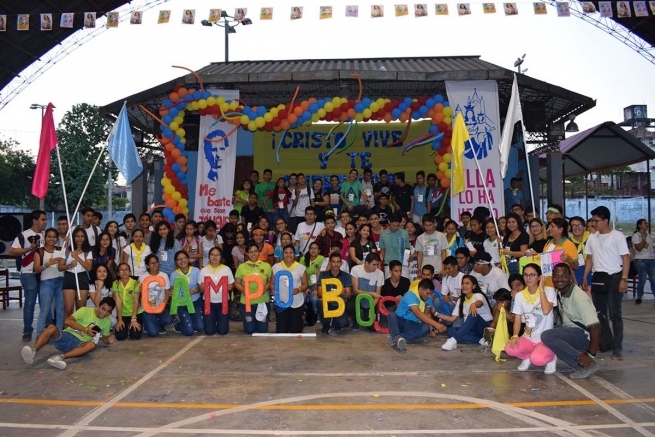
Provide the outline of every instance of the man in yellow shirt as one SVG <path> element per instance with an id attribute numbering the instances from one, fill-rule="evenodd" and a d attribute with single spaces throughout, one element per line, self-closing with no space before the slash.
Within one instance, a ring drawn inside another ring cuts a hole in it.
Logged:
<path id="1" fill-rule="evenodd" d="M 64 354 L 54 355 L 47 360 L 48 364 L 61 370 L 65 369 L 67 364 L 65 359 L 82 356 L 94 351 L 102 334 L 102 341 L 108 345 L 115 342 L 115 337 L 110 334 L 110 321 L 108 317 L 117 304 L 112 297 L 104 297 L 97 308 L 85 307 L 79 309 L 65 320 L 66 328 L 62 331 L 54 324 L 49 325 L 37 339 L 33 348 L 29 346 L 22 347 L 21 355 L 27 364 L 32 364 L 38 351 L 49 342 Z"/>

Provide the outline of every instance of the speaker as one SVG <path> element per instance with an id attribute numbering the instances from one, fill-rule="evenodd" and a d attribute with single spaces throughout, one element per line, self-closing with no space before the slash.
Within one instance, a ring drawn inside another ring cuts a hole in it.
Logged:
<path id="1" fill-rule="evenodd" d="M 4 214 L 0 216 L 0 256 L 6 257 L 14 240 L 23 230 L 24 213 L 10 213 L 8 214 Z"/>

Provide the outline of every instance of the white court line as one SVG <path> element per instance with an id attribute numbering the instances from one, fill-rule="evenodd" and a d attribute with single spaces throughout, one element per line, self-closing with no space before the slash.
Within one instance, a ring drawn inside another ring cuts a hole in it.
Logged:
<path id="1" fill-rule="evenodd" d="M 641 434 L 648 437 L 655 437 L 655 435 L 638 424 L 621 412 L 607 404 L 587 390 L 585 389 L 568 378 L 562 375 L 559 372 L 555 374 L 562 380 L 582 394 L 597 403 L 601 407 L 613 415 L 620 420 L 627 424 L 632 425 L 633 429 L 634 429 Z"/>
<path id="2" fill-rule="evenodd" d="M 527 409 L 518 408 L 490 400 L 458 395 L 443 394 L 422 392 L 404 392 L 347 392 L 318 394 L 279 399 L 270 401 L 266 401 L 248 405 L 206 413 L 179 421 L 170 423 L 154 430 L 148 430 L 135 437 L 148 437 L 159 434 L 163 430 L 179 430 L 190 425 L 215 418 L 252 410 L 259 407 L 265 406 L 304 402 L 312 400 L 340 397 L 369 397 L 373 396 L 380 397 L 386 396 L 393 397 L 411 397 L 444 399 L 485 405 L 489 408 L 508 415 L 536 427 L 543 427 L 542 422 L 562 428 L 562 430 L 550 431 L 558 435 L 567 436 L 571 434 L 581 437 L 591 437 L 591 435 L 575 428 L 575 424 Z M 361 431 L 346 431 L 350 433 L 355 434 Z M 326 434 L 317 430 L 316 434 Z M 389 434 L 399 434 L 398 430 Z"/>
<path id="3" fill-rule="evenodd" d="M 604 388 L 612 393 L 616 396 L 623 399 L 634 399 L 634 396 L 631 395 L 612 384 L 597 375 L 593 375 L 592 380 L 600 385 Z M 645 403 L 634 403 L 637 407 L 650 410 L 651 412 L 655 412 L 655 408 Z"/>
<path id="4" fill-rule="evenodd" d="M 149 431 L 170 434 L 249 435 L 358 435 L 421 435 L 430 434 L 434 435 L 445 434 L 465 434 L 478 433 L 482 434 L 499 433 L 518 433 L 525 434 L 533 432 L 565 432 L 571 429 L 586 430 L 616 429 L 633 428 L 626 423 L 610 424 L 558 426 L 510 428 L 462 429 L 402 430 L 398 429 L 386 430 L 342 430 L 336 431 L 326 430 L 322 431 L 312 430 L 268 430 L 220 429 L 195 428 L 189 429 L 169 429 L 138 427 L 81 426 L 77 425 L 50 424 L 0 423 L 0 428 L 33 429 L 48 429 L 105 432 L 145 432 Z M 643 422 L 637 424 L 644 427 L 655 427 L 655 422 Z"/>
<path id="5" fill-rule="evenodd" d="M 71 428 L 59 437 L 73 437 L 80 431 L 86 428 L 90 423 L 117 403 L 152 378 L 159 372 L 168 366 L 172 362 L 177 359 L 186 352 L 205 338 L 204 336 L 195 339 L 173 356 L 157 367 L 131 386 L 102 405 L 92 410 L 83 417 L 75 424 L 75 428 Z"/>

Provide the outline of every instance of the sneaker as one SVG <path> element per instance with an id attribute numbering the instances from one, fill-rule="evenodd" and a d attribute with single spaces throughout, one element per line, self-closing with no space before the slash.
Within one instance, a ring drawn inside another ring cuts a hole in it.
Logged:
<path id="1" fill-rule="evenodd" d="M 550 375 L 556 373 L 557 369 L 557 356 L 555 356 L 555 358 L 550 362 L 546 364 L 545 368 L 544 373 Z"/>
<path id="2" fill-rule="evenodd" d="M 491 342 L 487 341 L 484 337 L 480 339 L 479 344 L 483 346 L 489 347 Z"/>
<path id="3" fill-rule="evenodd" d="M 165 327 L 161 328 L 160 327 L 159 334 L 161 335 L 165 335 L 167 332 Z"/>
<path id="4" fill-rule="evenodd" d="M 61 355 L 55 355 L 51 357 L 47 360 L 47 363 L 53 367 L 62 370 L 66 368 L 67 364 L 65 360 L 63 355 L 59 354 Z"/>
<path id="5" fill-rule="evenodd" d="M 396 342 L 396 345 L 399 351 L 403 351 L 406 350 L 407 344 L 406 346 L 406 341 L 403 337 L 399 337 Z"/>
<path id="6" fill-rule="evenodd" d="M 520 365 L 518 366 L 518 370 L 521 371 L 527 371 L 529 368 L 531 364 L 531 362 L 529 358 L 528 359 L 524 359 Z"/>
<path id="7" fill-rule="evenodd" d="M 642 303 L 642 299 L 640 298 L 638 298 L 635 300 L 635 304 L 638 305 Z"/>
<path id="8" fill-rule="evenodd" d="M 180 333 L 181 333 L 181 328 L 179 327 L 179 323 L 175 323 L 174 326 L 173 324 L 175 332 Z M 160 333 L 165 334 L 165 329 L 163 333 L 160 331 Z"/>
<path id="9" fill-rule="evenodd" d="M 36 354 L 36 350 L 29 346 L 24 346 L 21 351 L 21 355 L 24 360 L 27 364 L 33 364 Z"/>
<path id="10" fill-rule="evenodd" d="M 448 351 L 453 350 L 457 348 L 457 342 L 454 338 L 451 337 L 442 345 L 441 349 L 444 350 Z"/>
<path id="11" fill-rule="evenodd" d="M 28 341 L 28 342 L 32 340 L 32 333 L 28 332 L 24 332 L 26 333 L 23 333 L 22 338 L 23 341 Z"/>
<path id="12" fill-rule="evenodd" d="M 591 365 L 587 368 L 582 369 L 575 372 L 569 376 L 573 379 L 583 379 L 587 378 L 597 371 L 599 367 L 599 366 L 598 362 L 594 360 Z"/>
<path id="13" fill-rule="evenodd" d="M 355 332 L 359 332 L 360 328 L 360 325 L 356 323 L 353 323 L 351 330 Z"/>
<path id="14" fill-rule="evenodd" d="M 396 343 L 395 339 L 390 335 L 388 337 L 388 344 L 390 347 L 394 347 Z"/>
<path id="15" fill-rule="evenodd" d="M 322 329 L 321 330 L 321 334 L 324 335 L 329 335 L 330 333 L 330 329 L 329 325 L 323 325 Z"/>

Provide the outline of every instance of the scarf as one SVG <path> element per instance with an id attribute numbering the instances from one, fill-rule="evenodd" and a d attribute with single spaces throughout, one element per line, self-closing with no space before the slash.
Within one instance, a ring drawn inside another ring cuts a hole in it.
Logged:
<path id="1" fill-rule="evenodd" d="M 211 264 L 205 267 L 210 271 L 212 275 L 216 275 L 216 272 L 220 269 L 226 266 L 222 264 L 219 264 L 219 266 L 215 268 L 211 266 Z M 191 269 L 190 267 L 189 274 L 191 273 Z M 187 277 L 187 281 L 189 280 Z"/>
<path id="2" fill-rule="evenodd" d="M 186 280 L 187 284 L 190 284 L 190 276 L 193 270 L 193 267 L 190 266 L 187 273 L 186 274 L 182 272 L 180 268 L 177 268 L 175 271 L 179 274 L 177 275 L 183 276 Z"/>
<path id="3" fill-rule="evenodd" d="M 136 264 L 139 265 L 142 263 L 142 256 L 147 246 L 146 245 L 142 243 L 142 247 L 141 250 L 137 249 L 136 244 L 131 242 L 130 247 L 134 256 Z"/>
<path id="4" fill-rule="evenodd" d="M 529 305 L 535 305 L 537 301 L 540 297 L 540 292 L 539 288 L 534 295 L 531 295 L 527 287 L 521 292 L 521 293 L 524 298 Z"/>
<path id="5" fill-rule="evenodd" d="M 573 235 L 570 236 L 571 241 L 576 245 L 577 250 L 579 254 L 583 254 L 584 259 L 586 260 L 586 254 L 584 254 L 585 244 L 589 236 L 589 232 L 588 231 L 584 231 L 582 239 L 582 241 L 577 241 Z"/>
<path id="6" fill-rule="evenodd" d="M 280 266 L 285 270 L 290 272 L 298 266 L 299 264 L 298 262 L 294 261 L 290 267 L 287 267 L 285 263 L 284 262 L 280 262 Z"/>

